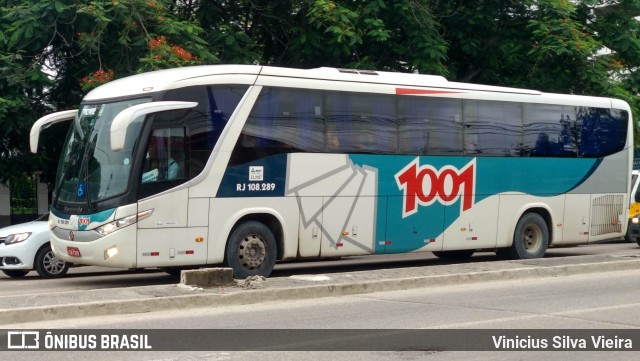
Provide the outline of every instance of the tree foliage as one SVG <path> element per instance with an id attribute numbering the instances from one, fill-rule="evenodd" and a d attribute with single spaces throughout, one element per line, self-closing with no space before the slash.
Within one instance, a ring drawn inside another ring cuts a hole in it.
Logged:
<path id="1" fill-rule="evenodd" d="M 153 0 L 101 1 L 60 0 L 54 1 L 42 0 L 38 1 L 4 1 L 1 9 L 0 36 L 0 143 L 0 181 L 39 169 L 45 169 L 43 177 L 51 182 L 54 167 L 47 165 L 57 160 L 59 153 L 44 151 L 35 156 L 28 152 L 28 135 L 31 124 L 45 113 L 77 107 L 83 95 L 94 87 L 116 78 L 130 75 L 141 71 L 186 65 L 218 62 L 217 56 L 208 49 L 206 41 L 200 37 L 202 30 L 197 23 L 178 19 L 173 3 Z M 163 44 L 154 47 L 159 38 Z M 49 145 L 55 149 L 59 152 L 59 146 Z"/>
<path id="2" fill-rule="evenodd" d="M 515 1 L 493 0 L 243 0 L 231 1 L 209 0 L 3 0 L 0 11 L 0 180 L 44 168 L 46 176 L 52 176 L 60 145 L 45 143 L 46 152 L 34 157 L 27 152 L 28 132 L 33 121 L 47 113 L 76 107 L 86 92 L 102 83 L 138 72 L 187 65 L 220 63 L 261 64 L 307 68 L 326 66 L 437 74 L 446 76 L 449 80 L 537 89 L 541 91 L 618 97 L 630 102 L 637 116 L 640 76 L 640 26 L 635 17 L 640 15 L 640 0 L 531 0 Z"/>

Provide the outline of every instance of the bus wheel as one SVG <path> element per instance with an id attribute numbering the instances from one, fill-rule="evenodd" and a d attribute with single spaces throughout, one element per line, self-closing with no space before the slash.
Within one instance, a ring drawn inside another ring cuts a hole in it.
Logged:
<path id="1" fill-rule="evenodd" d="M 515 231 L 512 246 L 507 250 L 511 259 L 523 259 L 540 258 L 544 256 L 549 242 L 549 233 L 547 224 L 539 214 L 535 213 L 527 213 L 521 217 L 517 224 Z"/>
<path id="2" fill-rule="evenodd" d="M 437 251 L 431 252 L 437 257 L 443 259 L 448 259 L 463 260 L 468 259 L 476 252 L 473 250 L 455 250 L 451 251 Z"/>
<path id="3" fill-rule="evenodd" d="M 232 233 L 229 239 L 226 252 L 226 263 L 233 271 L 234 277 L 242 279 L 255 275 L 267 277 L 272 271 L 275 265 L 277 248 L 274 235 L 269 228 L 262 223 L 255 221 L 249 221 L 238 226 Z"/>
<path id="4" fill-rule="evenodd" d="M 43 278 L 59 278 L 65 276 L 69 268 L 69 264 L 60 259 L 55 256 L 49 244 L 45 244 L 36 254 L 34 265 L 36 272 Z"/>
<path id="5" fill-rule="evenodd" d="M 2 270 L 3 273 L 9 277 L 14 278 L 21 278 L 25 276 L 29 273 L 29 271 L 23 270 Z"/>

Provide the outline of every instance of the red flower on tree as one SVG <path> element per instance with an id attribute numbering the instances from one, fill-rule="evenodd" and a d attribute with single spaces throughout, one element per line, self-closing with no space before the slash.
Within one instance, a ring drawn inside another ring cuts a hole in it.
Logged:
<path id="1" fill-rule="evenodd" d="M 88 91 L 101 85 L 113 80 L 114 76 L 114 70 L 110 69 L 106 71 L 101 69 L 89 75 L 82 78 L 80 82 L 80 85 L 83 91 Z"/>
<path id="2" fill-rule="evenodd" d="M 181 46 L 176 44 L 170 44 L 165 37 L 160 35 L 152 38 L 149 41 L 149 55 L 141 60 L 143 62 L 148 64 L 147 70 L 152 70 L 189 65 L 194 65 L 200 60 L 190 52 L 186 50 Z"/>

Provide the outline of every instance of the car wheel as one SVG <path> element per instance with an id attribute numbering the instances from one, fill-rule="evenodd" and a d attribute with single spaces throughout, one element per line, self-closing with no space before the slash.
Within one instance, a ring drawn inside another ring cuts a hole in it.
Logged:
<path id="1" fill-rule="evenodd" d="M 25 276 L 29 273 L 29 271 L 23 270 L 2 270 L 3 273 L 8 276 L 12 278 L 21 278 Z"/>
<path id="2" fill-rule="evenodd" d="M 34 260 L 35 269 L 42 278 L 59 278 L 65 276 L 69 268 L 69 264 L 57 258 L 51 249 L 50 245 L 46 244 L 36 253 L 35 262 Z"/>

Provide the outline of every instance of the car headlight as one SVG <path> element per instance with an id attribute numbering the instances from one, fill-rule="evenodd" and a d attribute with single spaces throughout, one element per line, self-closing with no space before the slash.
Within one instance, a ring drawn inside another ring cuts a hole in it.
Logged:
<path id="1" fill-rule="evenodd" d="M 632 217 L 631 223 L 636 224 L 640 223 L 639 219 L 635 217 L 633 219 Z"/>
<path id="2" fill-rule="evenodd" d="M 21 233 L 18 233 L 9 235 L 5 240 L 5 244 L 7 245 L 19 243 L 25 241 L 31 234 L 31 232 L 25 232 Z"/>
<path id="3" fill-rule="evenodd" d="M 138 213 L 137 215 L 133 215 L 122 218 L 103 225 L 95 229 L 100 235 L 105 236 L 117 230 L 136 223 L 137 221 L 141 220 L 150 216 L 153 210 L 149 210 Z"/>

